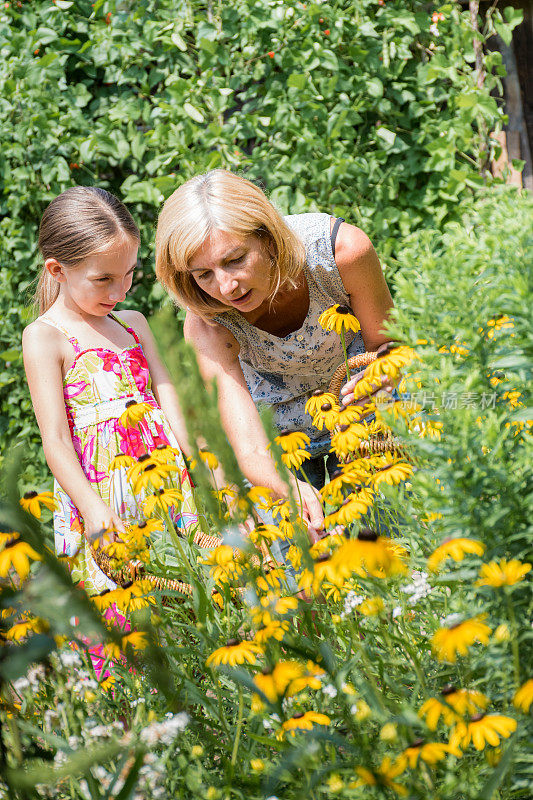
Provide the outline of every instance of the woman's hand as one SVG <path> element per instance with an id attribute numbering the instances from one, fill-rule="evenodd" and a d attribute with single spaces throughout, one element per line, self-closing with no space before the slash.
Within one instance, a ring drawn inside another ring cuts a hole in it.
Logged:
<path id="1" fill-rule="evenodd" d="M 377 394 L 381 392 L 385 392 L 391 395 L 394 388 L 393 384 L 388 376 L 383 375 L 375 379 L 372 384 L 372 391 L 360 397 L 355 397 L 354 390 L 357 383 L 362 380 L 365 374 L 364 369 L 351 377 L 349 381 L 343 386 L 340 393 L 342 405 L 345 407 L 351 404 L 363 407 L 369 404 L 374 404 Z"/>
<path id="2" fill-rule="evenodd" d="M 84 525 L 84 536 L 89 542 L 93 543 L 97 540 L 97 546 L 98 548 L 110 542 L 121 541 L 120 534 L 125 534 L 126 530 L 123 522 L 117 513 L 113 510 L 103 501 L 98 499 L 82 514 Z"/>
<path id="3" fill-rule="evenodd" d="M 306 482 L 301 480 L 295 479 L 293 484 L 294 498 L 298 506 L 301 500 L 301 514 L 308 527 L 308 532 L 311 545 L 320 538 L 318 531 L 322 530 L 324 526 L 324 514 L 320 494 L 315 488 Z"/>

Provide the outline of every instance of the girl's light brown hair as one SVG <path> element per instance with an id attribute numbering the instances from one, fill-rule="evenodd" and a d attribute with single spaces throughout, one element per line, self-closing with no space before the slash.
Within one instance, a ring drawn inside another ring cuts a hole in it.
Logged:
<path id="1" fill-rule="evenodd" d="M 269 295 L 271 300 L 282 285 L 293 284 L 306 262 L 304 245 L 289 227 L 261 189 L 246 179 L 221 168 L 194 177 L 178 188 L 166 201 L 159 217 L 156 235 L 156 275 L 178 304 L 208 319 L 229 310 L 229 307 L 212 298 L 199 287 L 188 270 L 189 261 L 210 234 L 216 230 L 244 237 L 256 235 L 264 239 L 273 255 Z"/>
<path id="2" fill-rule="evenodd" d="M 71 187 L 53 200 L 44 211 L 40 224 L 38 244 L 44 260 L 54 258 L 65 267 L 74 267 L 90 256 L 106 250 L 114 241 L 127 238 L 140 242 L 139 231 L 127 208 L 113 195 L 100 187 Z M 47 269 L 43 266 L 39 279 L 35 299 L 36 309 L 40 315 L 46 312 L 55 301 L 59 293 L 59 284 L 52 278 Z"/>

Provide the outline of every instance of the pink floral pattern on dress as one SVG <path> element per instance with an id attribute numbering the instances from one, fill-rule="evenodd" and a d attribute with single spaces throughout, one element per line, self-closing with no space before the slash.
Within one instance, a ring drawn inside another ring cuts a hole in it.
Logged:
<path id="1" fill-rule="evenodd" d="M 141 345 L 134 331 L 118 318 L 113 318 L 135 338 L 136 344 L 117 353 L 100 348 L 82 351 L 77 342 L 63 330 L 76 352 L 75 359 L 64 380 L 64 399 L 74 448 L 84 472 L 93 487 L 106 503 L 115 509 L 126 523 L 143 519 L 142 504 L 147 494 L 134 495 L 124 469 L 110 471 L 110 465 L 116 455 L 123 454 L 136 458 L 163 443 L 179 449 L 178 443 L 152 392 L 149 370 Z M 56 481 L 55 492 L 58 503 L 54 516 L 55 541 L 57 553 L 72 555 L 78 553 L 77 563 L 72 572 L 73 579 L 83 583 L 89 595 L 116 586 L 97 566 L 91 554 L 90 547 L 83 536 L 83 522 L 78 510 Z M 172 516 L 176 523 L 188 528 L 197 524 L 198 516 L 191 483 L 181 452 L 176 458 L 177 471 L 175 481 L 181 476 L 182 504 L 173 510 Z M 139 425 L 126 428 L 118 422 L 128 400 L 148 403 L 151 408 Z"/>

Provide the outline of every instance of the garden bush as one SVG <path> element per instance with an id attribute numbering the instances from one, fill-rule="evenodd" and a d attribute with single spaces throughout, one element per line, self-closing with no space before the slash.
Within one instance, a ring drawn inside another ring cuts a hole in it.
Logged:
<path id="1" fill-rule="evenodd" d="M 503 190 L 483 193 L 460 221 L 411 236 L 398 255 L 401 265 L 392 331 L 404 344 L 370 367 L 403 372 L 400 401 L 377 405 L 377 422 L 348 427 L 354 457 L 324 489 L 329 535 L 310 548 L 292 503 L 276 507 L 276 526 L 257 526 L 250 539 L 269 547 L 272 540 L 294 530 L 295 542 L 289 558 L 301 569 L 295 577 L 306 596 L 297 595 L 284 568 L 266 569 L 266 560 L 241 538 L 234 523 L 249 512 L 250 499 L 218 423 L 215 398 L 201 381 L 191 353 L 182 342 L 171 346 L 168 323 L 159 323 L 160 338 L 176 372 L 191 435 L 201 430 L 213 455 L 196 453 L 195 478 L 211 531 L 223 536 L 224 545 L 202 552 L 190 541 L 176 537 L 171 527 L 152 543 L 150 571 L 190 582 L 193 592 L 165 600 L 140 580 L 90 601 L 46 547 L 50 525 L 45 509 L 40 523 L 19 508 L 14 465 L 6 479 L 11 491 L 0 507 L 2 596 L 1 737 L 2 788 L 6 798 L 149 800 L 168 797 L 206 800 L 401 797 L 448 800 L 512 800 L 529 797 L 532 776 L 527 746 L 531 736 L 531 525 L 528 515 L 531 486 L 531 339 L 529 305 L 532 246 L 530 197 Z M 209 489 L 204 465 L 217 455 L 236 487 L 231 508 Z M 389 424 L 402 454 L 360 457 L 366 435 Z M 105 627 L 99 613 L 111 599 L 130 614 L 134 632 Z M 105 641 L 111 675 L 96 676 L 87 649 Z M 391 534 L 377 537 L 359 523 L 363 507 L 368 507 L 370 529 L 386 516 Z M 273 450 L 283 472 L 291 441 L 282 435 Z M 37 513 L 38 497 L 24 501 Z"/>
<path id="2" fill-rule="evenodd" d="M 19 439 L 29 455 L 28 479 L 44 481 L 43 460 L 22 369 L 19 338 L 32 313 L 27 308 L 39 263 L 36 247 L 38 220 L 48 201 L 73 184 L 95 184 L 111 190 L 129 205 L 142 230 L 142 265 L 127 303 L 150 315 L 163 297 L 152 273 L 152 244 L 158 207 L 179 183 L 200 171 L 224 165 L 262 183 L 282 211 L 328 210 L 362 226 L 374 240 L 390 277 L 395 270 L 402 237 L 455 216 L 466 198 L 491 177 L 483 171 L 496 145 L 489 135 L 503 122 L 500 79 L 503 69 L 499 52 L 488 52 L 482 65 L 486 75 L 482 88 L 474 67 L 473 34 L 468 11 L 455 2 L 441 4 L 416 0 L 336 0 L 304 3 L 257 0 L 212 3 L 199 0 L 103 0 L 9 0 L 0 6 L 0 251 L 2 255 L 0 275 L 0 449 Z M 520 11 L 492 9 L 481 23 L 480 40 L 498 31 L 505 39 L 520 19 Z"/>

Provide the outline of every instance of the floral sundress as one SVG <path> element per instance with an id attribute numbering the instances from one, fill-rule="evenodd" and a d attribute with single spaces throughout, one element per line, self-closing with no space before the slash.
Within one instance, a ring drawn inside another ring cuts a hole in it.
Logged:
<path id="1" fill-rule="evenodd" d="M 111 470 L 110 465 L 115 457 L 122 454 L 137 458 L 161 445 L 169 445 L 179 450 L 179 445 L 151 389 L 151 379 L 141 343 L 134 330 L 113 313 L 111 318 L 124 327 L 136 342 L 118 352 L 104 348 L 82 349 L 77 340 L 55 321 L 42 316 L 40 320 L 58 329 L 67 337 L 75 352 L 75 358 L 62 383 L 68 422 L 74 448 L 88 481 L 105 502 L 118 513 L 124 522 L 132 523 L 144 518 L 142 504 L 150 491 L 134 495 L 124 467 Z M 56 480 L 54 490 L 57 505 L 54 515 L 55 548 L 58 554 L 72 555 L 80 551 L 71 577 L 83 585 L 90 595 L 116 586 L 97 566 L 91 554 L 91 547 L 83 535 L 83 521 L 78 510 Z M 171 514 L 175 524 L 187 530 L 199 522 L 191 481 L 181 451 L 176 458 L 176 482 L 184 498 Z M 126 427 L 120 424 L 120 418 L 130 400 L 149 404 L 151 408 L 137 425 Z"/>

